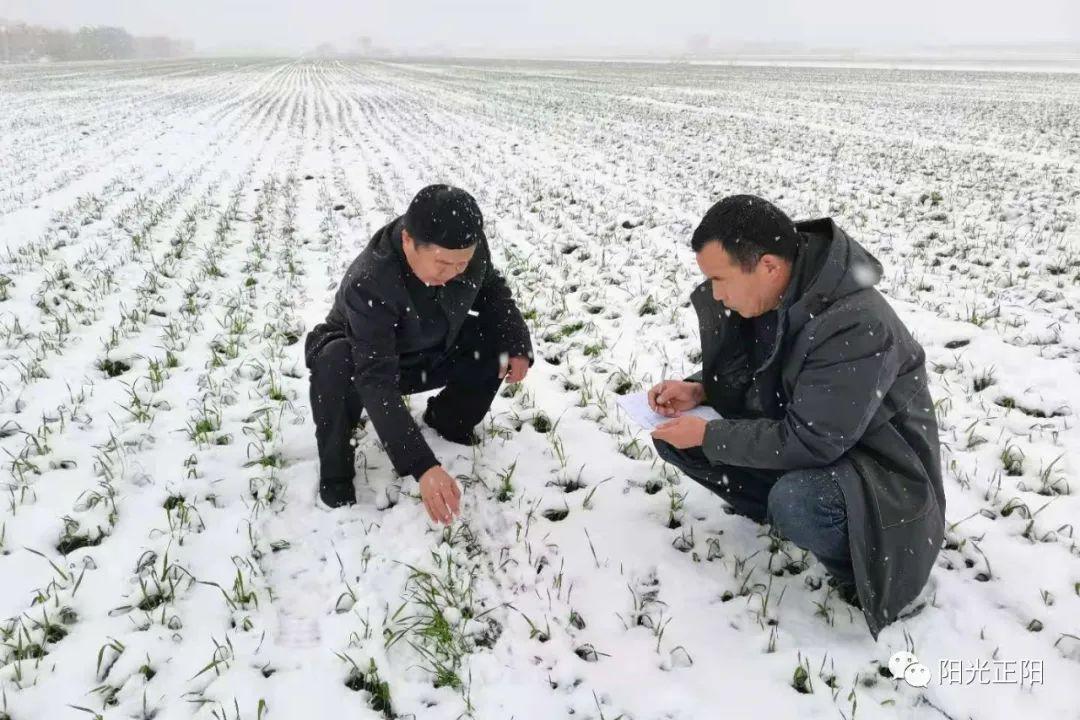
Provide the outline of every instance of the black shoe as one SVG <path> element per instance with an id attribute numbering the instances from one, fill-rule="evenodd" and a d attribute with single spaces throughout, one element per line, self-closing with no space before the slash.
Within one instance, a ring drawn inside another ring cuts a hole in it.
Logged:
<path id="1" fill-rule="evenodd" d="M 322 502 L 331 508 L 336 508 L 355 504 L 355 490 L 352 478 L 324 478 L 320 480 L 319 495 Z"/>
<path id="2" fill-rule="evenodd" d="M 435 419 L 430 403 L 423 414 L 424 423 L 436 431 L 439 436 L 451 442 L 462 445 L 469 446 L 475 446 L 481 443 L 481 438 L 471 429 L 463 431 L 448 431 L 441 428 Z"/>
<path id="3" fill-rule="evenodd" d="M 754 512 L 744 508 L 737 508 L 726 501 L 721 507 L 723 512 L 728 515 L 733 515 L 743 517 L 752 521 L 758 525 L 764 525 L 767 519 L 765 515 L 759 512 Z"/>
<path id="4" fill-rule="evenodd" d="M 855 584 L 849 581 L 840 581 L 834 577 L 830 576 L 828 584 L 835 589 L 838 597 L 845 602 L 857 609 L 862 610 L 862 607 Z"/>

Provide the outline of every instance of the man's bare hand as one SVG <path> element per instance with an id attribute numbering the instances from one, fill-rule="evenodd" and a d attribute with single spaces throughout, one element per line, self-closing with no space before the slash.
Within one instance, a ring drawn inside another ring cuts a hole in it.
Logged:
<path id="1" fill-rule="evenodd" d="M 430 517 L 433 521 L 445 524 L 449 524 L 460 513 L 460 504 L 461 490 L 456 480 L 448 474 L 442 466 L 434 466 L 423 474 L 419 481 L 420 495 Z"/>
<path id="2" fill-rule="evenodd" d="M 666 442 L 679 449 L 684 449 L 692 447 L 699 447 L 703 444 L 708 421 L 702 418 L 692 415 L 687 415 L 672 419 L 656 427 L 652 433 L 652 437 Z"/>
<path id="3" fill-rule="evenodd" d="M 529 361 L 527 357 L 520 356 L 508 357 L 506 363 L 501 366 L 499 376 L 509 384 L 521 382 L 526 376 L 529 370 Z"/>
<path id="4" fill-rule="evenodd" d="M 656 413 L 669 417 L 676 417 L 679 413 L 687 411 L 701 405 L 705 398 L 704 386 L 700 383 L 674 380 L 665 380 L 652 387 L 648 392 L 648 401 L 651 409 Z"/>

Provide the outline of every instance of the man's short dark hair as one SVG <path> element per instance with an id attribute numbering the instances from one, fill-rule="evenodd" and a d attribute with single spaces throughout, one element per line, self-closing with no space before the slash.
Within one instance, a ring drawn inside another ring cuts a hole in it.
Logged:
<path id="1" fill-rule="evenodd" d="M 720 200 L 709 209 L 693 233 L 691 245 L 695 253 L 699 253 L 708 242 L 719 241 L 725 250 L 747 273 L 752 270 L 764 254 L 772 254 L 792 262 L 797 254 L 801 236 L 788 216 L 773 204 L 759 197 L 751 195 L 733 195 Z"/>
<path id="2" fill-rule="evenodd" d="M 467 192 L 459 188 L 443 184 L 435 184 L 422 188 L 413 199 L 404 217 L 404 227 L 418 245 L 437 245 L 443 248 L 456 250 L 470 247 L 485 239 L 482 214 L 474 198 Z"/>

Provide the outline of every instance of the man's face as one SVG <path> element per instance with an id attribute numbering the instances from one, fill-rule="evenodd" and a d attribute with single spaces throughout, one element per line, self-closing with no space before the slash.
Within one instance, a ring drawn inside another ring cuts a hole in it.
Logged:
<path id="1" fill-rule="evenodd" d="M 696 257 L 700 269 L 711 282 L 713 298 L 741 316 L 747 318 L 757 317 L 777 307 L 790 279 L 791 267 L 790 263 L 776 255 L 768 254 L 763 255 L 752 270 L 748 271 L 732 258 L 719 241 L 711 241 L 706 243 Z"/>
<path id="2" fill-rule="evenodd" d="M 465 271 L 476 251 L 476 245 L 462 249 L 447 249 L 434 244 L 420 245 L 407 231 L 402 230 L 402 245 L 411 270 L 421 281 L 430 286 L 443 286 Z"/>

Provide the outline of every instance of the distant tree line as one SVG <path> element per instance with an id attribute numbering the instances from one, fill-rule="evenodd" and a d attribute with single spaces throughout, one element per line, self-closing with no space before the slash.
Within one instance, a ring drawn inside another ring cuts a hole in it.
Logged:
<path id="1" fill-rule="evenodd" d="M 0 61 L 13 63 L 43 61 L 149 59 L 187 56 L 194 53 L 194 43 L 162 36 L 134 36 L 120 27 L 83 27 L 76 31 L 51 29 L 18 22 L 8 22 L 0 18 Z"/>

